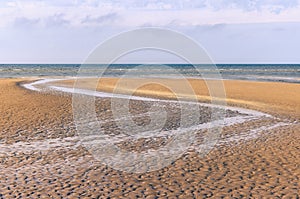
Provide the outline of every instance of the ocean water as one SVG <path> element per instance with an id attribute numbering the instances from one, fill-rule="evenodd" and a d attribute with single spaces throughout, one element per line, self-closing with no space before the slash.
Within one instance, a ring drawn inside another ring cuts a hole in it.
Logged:
<path id="1" fill-rule="evenodd" d="M 178 64 L 156 65 L 147 64 L 143 65 L 135 64 L 113 64 L 107 68 L 103 65 L 89 65 L 87 69 L 83 72 L 85 76 L 99 76 L 102 72 L 101 76 L 110 77 L 119 77 L 123 76 L 136 77 L 161 77 L 174 78 L 191 77 L 196 78 L 207 77 L 207 74 L 216 74 L 223 79 L 234 79 L 258 81 L 276 81 L 296 83 L 300 83 L 300 64 L 217 64 L 215 69 L 210 65 L 197 65 L 197 71 L 192 65 L 186 64 Z M 0 78 L 15 77 L 26 77 L 37 76 L 41 77 L 46 76 L 50 76 L 73 77 L 78 75 L 78 72 L 81 66 L 80 64 L 0 64 Z"/>

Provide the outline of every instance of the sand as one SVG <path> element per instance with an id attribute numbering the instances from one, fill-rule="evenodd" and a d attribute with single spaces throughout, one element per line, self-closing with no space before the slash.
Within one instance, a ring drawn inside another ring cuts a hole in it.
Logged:
<path id="1" fill-rule="evenodd" d="M 200 157 L 193 151 L 185 154 L 169 166 L 156 171 L 138 174 L 119 171 L 109 167 L 94 159 L 91 153 L 79 144 L 72 115 L 72 95 L 55 91 L 39 92 L 24 89 L 19 85 L 31 80 L 21 79 L 0 79 L 0 94 L 1 98 L 0 111 L 1 115 L 0 122 L 1 126 L 0 137 L 0 198 L 174 198 L 261 198 L 265 197 L 274 198 L 299 198 L 300 158 L 299 128 L 300 84 L 251 82 L 243 81 L 224 81 L 227 97 L 227 102 L 231 105 L 250 108 L 272 114 L 278 118 L 265 118 L 225 127 L 219 145 L 204 157 Z M 158 85 L 147 85 L 135 91 L 135 95 L 144 95 L 163 98 L 172 98 L 176 97 L 169 90 Z M 208 93 L 205 84 L 200 80 L 190 80 L 197 93 L 199 100 L 209 101 Z M 109 110 L 109 99 L 105 99 L 95 102 L 101 104 L 98 114 L 99 118 L 109 118 L 111 114 Z M 145 150 L 145 141 L 140 140 L 136 144 L 124 143 L 119 144 L 127 150 Z M 103 79 L 97 90 L 111 91 L 117 79 Z M 258 132 L 252 131 L 266 125 L 275 124 L 282 122 L 289 124 Z M 147 104 L 133 104 L 134 110 L 139 114 L 143 112 Z M 128 85 L 119 88 L 121 93 L 131 93 L 130 82 L 135 80 L 128 80 Z M 109 121 L 103 125 L 105 130 L 112 131 L 119 130 Z M 176 111 L 171 113 L 169 128 L 177 128 L 171 123 L 177 118 Z M 164 141 L 151 142 L 149 147 L 159 147 Z M 177 95 L 187 99 L 191 97 L 183 91 Z M 164 80 L 171 84 L 182 85 L 176 80 Z M 73 81 L 67 81 L 58 85 L 71 85 Z M 145 118 L 141 117 L 141 122 L 145 122 Z M 234 139 L 236 135 L 240 140 Z M 243 132 L 245 137 L 241 137 Z"/>
<path id="2" fill-rule="evenodd" d="M 300 105 L 299 101 L 300 97 L 300 89 L 299 84 L 276 82 L 258 82 L 250 81 L 228 80 L 224 80 L 223 85 L 225 90 L 220 92 L 226 93 L 226 98 L 220 100 L 225 100 L 228 105 L 244 107 L 260 110 L 274 114 L 282 114 L 289 116 L 300 117 Z M 116 78 L 103 78 L 98 83 L 97 90 L 108 92 L 113 92 L 124 93 L 145 96 L 149 96 L 173 99 L 177 97 L 186 98 L 193 98 L 190 91 L 186 91 L 184 84 L 186 80 L 176 79 L 152 79 L 152 81 L 156 83 L 149 84 L 149 80 L 145 79 L 126 79 L 125 82 Z M 188 81 L 191 85 L 199 101 L 211 102 L 210 91 L 209 93 L 208 85 L 210 85 L 212 90 L 215 89 L 213 85 L 220 85 L 219 81 L 208 80 L 204 81 L 200 79 L 188 79 Z M 91 80 L 86 80 L 79 80 L 75 87 L 81 87 L 92 88 L 95 86 L 91 84 Z M 73 87 L 74 85 L 74 80 L 66 80 L 55 85 L 61 85 Z M 175 87 L 180 91 L 175 94 L 164 85 L 170 85 L 173 89 Z M 97 82 L 97 80 L 92 80 L 93 84 Z M 132 89 L 139 85 L 138 89 Z"/>

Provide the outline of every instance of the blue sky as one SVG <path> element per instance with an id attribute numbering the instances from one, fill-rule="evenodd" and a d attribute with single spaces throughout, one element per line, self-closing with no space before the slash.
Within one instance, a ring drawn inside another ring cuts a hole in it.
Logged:
<path id="1" fill-rule="evenodd" d="M 6 0 L 0 0 L 0 63 L 81 63 L 97 45 L 112 36 L 121 32 L 143 27 L 157 27 L 166 28 L 181 32 L 191 37 L 203 46 L 208 52 L 216 63 L 300 63 L 300 0 L 200 0 L 196 1 L 190 0 L 112 0 L 108 1 L 82 0 L 24 0 L 20 1 Z M 124 62 L 147 61 L 155 60 L 157 62 L 174 62 L 179 61 L 165 55 L 149 54 L 139 54 L 139 59 L 135 59 L 133 55 L 123 59 Z"/>

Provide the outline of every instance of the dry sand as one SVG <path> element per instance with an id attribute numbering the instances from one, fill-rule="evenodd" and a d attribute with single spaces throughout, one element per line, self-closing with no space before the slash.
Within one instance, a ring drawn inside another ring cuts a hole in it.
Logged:
<path id="1" fill-rule="evenodd" d="M 0 111 L 1 115 L 0 124 L 0 198 L 210 198 L 299 198 L 300 158 L 300 126 L 299 121 L 300 109 L 300 84 L 268 83 L 237 81 L 224 81 L 229 104 L 261 110 L 280 117 L 276 120 L 284 121 L 289 120 L 295 123 L 286 126 L 264 131 L 257 137 L 234 144 L 218 146 L 202 159 L 194 151 L 186 154 L 172 164 L 160 170 L 141 174 L 128 173 L 112 169 L 95 160 L 90 153 L 77 142 L 76 134 L 72 114 L 72 95 L 55 92 L 47 92 L 43 93 L 27 90 L 19 86 L 26 79 L 0 79 L 0 94 L 1 98 Z M 257 127 L 272 122 L 266 119 L 228 127 L 224 128 L 223 135 L 231 135 Z M 167 89 L 157 85 L 147 85 L 134 92 L 139 95 L 157 96 L 159 92 L 160 97 L 175 98 Z M 197 80 L 190 80 L 200 100 L 209 101 L 208 93 L 204 82 Z M 116 79 L 104 79 L 98 89 L 108 91 L 113 89 Z M 131 92 L 129 87 L 131 79 L 125 87 L 120 87 L 122 92 Z M 180 85 L 177 80 L 164 80 L 175 84 Z M 104 107 L 108 106 L 108 101 L 103 101 Z M 188 98 L 184 91 L 180 95 Z M 63 84 L 71 85 L 70 81 Z"/>

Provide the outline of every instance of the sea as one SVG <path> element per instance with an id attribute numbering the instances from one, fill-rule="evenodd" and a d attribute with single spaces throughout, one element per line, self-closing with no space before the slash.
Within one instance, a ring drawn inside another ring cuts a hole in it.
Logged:
<path id="1" fill-rule="evenodd" d="M 217 77 L 223 79 L 258 81 L 272 81 L 279 82 L 300 83 L 300 64 L 222 64 L 210 65 L 200 64 L 196 65 L 186 64 L 166 64 L 162 65 L 154 64 L 112 64 L 108 66 L 101 64 L 96 65 L 66 64 L 0 64 L 0 78 L 27 77 L 38 77 L 53 76 L 70 77 L 83 76 L 108 77 L 151 77 L 174 78 L 196 78 Z"/>

